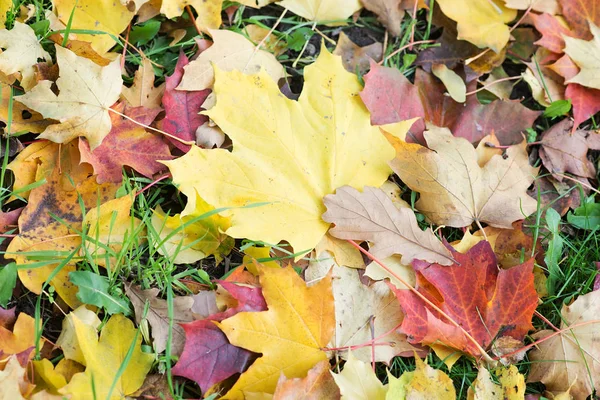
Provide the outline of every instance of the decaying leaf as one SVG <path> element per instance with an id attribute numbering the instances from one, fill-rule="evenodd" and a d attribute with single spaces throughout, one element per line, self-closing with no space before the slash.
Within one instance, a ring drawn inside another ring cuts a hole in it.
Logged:
<path id="1" fill-rule="evenodd" d="M 412 263 L 417 275 L 416 289 L 448 315 L 476 340 L 480 347 L 485 349 L 499 336 L 510 336 L 520 341 L 532 327 L 531 320 L 537 305 L 538 297 L 534 287 L 533 259 L 510 269 L 498 271 L 497 260 L 489 243 L 484 241 L 475 245 L 465 254 L 452 252 L 457 264 L 448 267 L 416 260 Z M 433 344 L 442 344 L 472 355 L 480 355 L 480 350 L 462 331 L 410 290 L 395 290 L 405 315 L 400 331 L 407 334 L 410 343 Z"/>
<path id="2" fill-rule="evenodd" d="M 152 329 L 152 337 L 154 340 L 154 347 L 157 353 L 162 353 L 166 348 L 169 337 L 169 329 L 170 321 L 167 301 L 157 297 L 159 290 L 155 288 L 144 290 L 135 286 L 131 286 L 125 290 L 127 295 L 133 304 L 137 323 L 141 323 L 146 302 L 149 302 L 148 313 L 146 317 Z M 172 319 L 171 354 L 180 355 L 183 350 L 185 339 L 185 332 L 181 325 L 193 321 L 193 317 L 191 308 L 194 303 L 194 299 L 190 296 L 179 296 L 174 297 L 172 306 L 173 310 Z"/>
<path id="3" fill-rule="evenodd" d="M 342 239 L 366 240 L 372 243 L 371 251 L 376 257 L 385 258 L 395 254 L 401 254 L 403 264 L 409 264 L 413 259 L 417 258 L 450 266 L 452 259 L 450 253 L 436 237 L 430 229 L 423 231 L 418 227 L 416 218 L 413 211 L 409 208 L 403 208 L 397 209 L 392 202 L 382 190 L 366 186 L 361 193 L 347 185 L 336 190 L 336 195 L 328 195 L 323 199 L 328 211 L 323 214 L 323 220 L 336 224 L 329 232 L 332 236 Z"/>
<path id="4" fill-rule="evenodd" d="M 331 276 L 327 276 L 311 287 L 306 287 L 304 282 L 291 267 L 279 269 L 261 267 L 259 271 L 263 294 L 269 307 L 269 311 L 240 313 L 218 324 L 232 344 L 262 354 L 240 378 L 226 395 L 229 399 L 243 399 L 245 392 L 259 392 L 274 393 L 281 372 L 288 378 L 304 377 L 309 370 L 320 361 L 328 359 L 326 353 L 321 350 L 330 340 L 334 331 L 334 301 L 331 289 Z"/>
<path id="5" fill-rule="evenodd" d="M 359 75 L 365 74 L 369 68 L 371 60 L 376 62 L 381 60 L 383 53 L 383 47 L 381 43 L 377 42 L 363 47 L 359 46 L 352 42 L 344 32 L 341 32 L 335 49 L 332 54 L 341 56 L 344 67 L 350 72 L 354 73 L 358 72 Z"/>
<path id="6" fill-rule="evenodd" d="M 474 381 L 473 386 L 469 388 L 467 398 L 469 400 L 516 400 L 523 399 L 525 395 L 525 380 L 523 375 L 519 373 L 517 368 L 513 365 L 507 368 L 502 368 L 498 371 L 496 371 L 500 385 L 496 384 L 492 379 L 488 370 L 483 366 L 479 368 L 477 379 Z"/>
<path id="7" fill-rule="evenodd" d="M 426 364 L 417 356 L 415 356 L 416 368 L 414 371 L 406 371 L 398 378 L 394 378 L 388 373 L 389 382 L 386 400 L 390 400 L 402 398 L 408 399 L 439 400 L 451 400 L 456 399 L 456 394 L 452 379 L 441 370 L 437 370 Z"/>
<path id="8" fill-rule="evenodd" d="M 41 81 L 31 90 L 23 95 L 16 97 L 18 101 L 39 112 L 45 117 L 59 120 L 60 124 L 49 125 L 39 137 L 48 139 L 58 143 L 66 143 L 79 136 L 86 136 L 92 150 L 98 147 L 111 128 L 111 123 L 108 108 L 116 102 L 121 91 L 122 81 L 120 70 L 120 59 L 118 58 L 106 67 L 101 67 L 89 60 L 78 56 L 69 50 L 56 45 L 57 60 L 60 70 L 60 76 L 56 83 L 60 91 L 57 96 L 51 89 L 53 82 L 49 81 Z"/>
<path id="9" fill-rule="evenodd" d="M 580 295 L 571 305 L 564 305 L 561 311 L 562 321 L 560 328 L 565 331 L 537 345 L 529 354 L 531 365 L 531 370 L 527 378 L 528 382 L 535 382 L 540 381 L 546 385 L 546 389 L 557 394 L 561 392 L 569 391 L 571 396 L 576 399 L 585 399 L 595 390 L 600 390 L 600 364 L 599 360 L 600 352 L 596 339 L 598 330 L 597 317 L 600 310 L 600 291 L 596 290 L 584 295 Z M 541 339 L 555 332 L 551 330 L 544 330 L 534 335 L 535 339 Z M 575 325 L 580 325 L 569 329 L 564 329 Z"/>
<path id="10" fill-rule="evenodd" d="M 136 71 L 134 77 L 133 85 L 130 87 L 123 87 L 121 95 L 127 102 L 130 107 L 145 107 L 149 109 L 158 108 L 160 107 L 165 89 L 165 85 L 164 83 L 157 87 L 154 86 L 155 76 L 152 64 L 149 59 L 143 58 L 142 63 Z"/>
<path id="11" fill-rule="evenodd" d="M 406 336 L 398 332 L 389 333 L 402 323 L 403 317 L 396 297 L 385 282 L 376 282 L 368 286 L 360 282 L 358 270 L 339 266 L 325 253 L 320 253 L 317 261 L 311 262 L 305 272 L 305 278 L 307 282 L 317 282 L 328 274 L 331 269 L 332 275 L 332 287 L 335 304 L 336 316 L 336 327 L 332 341 L 328 347 L 335 348 L 346 348 L 367 343 L 373 339 L 385 335 L 381 342 L 377 341 L 375 345 L 354 349 L 351 354 L 364 363 L 373 361 L 388 363 L 395 355 L 412 356 L 417 349 L 406 342 Z M 348 351 L 342 350 L 337 352 L 344 358 L 348 358 Z"/>
<path id="12" fill-rule="evenodd" d="M 476 149 L 467 141 L 453 136 L 448 129 L 434 128 L 424 133 L 429 149 L 417 144 L 405 143 L 390 135 L 386 135 L 396 150 L 396 157 L 390 164 L 392 168 L 411 189 L 420 192 L 421 196 L 415 207 L 434 224 L 458 227 L 468 226 L 474 222 L 483 222 L 496 227 L 511 228 L 513 222 L 525 218 L 537 209 L 537 202 L 527 195 L 526 191 L 537 175 L 538 169 L 529 165 L 525 143 L 510 147 L 506 152 L 507 158 L 496 154 L 482 167 L 478 166 Z"/>
<path id="13" fill-rule="evenodd" d="M 240 71 L 247 74 L 252 74 L 262 70 L 276 81 L 283 77 L 283 67 L 271 53 L 259 49 L 241 34 L 225 30 L 210 30 L 210 34 L 213 39 L 214 43 L 211 47 L 200 54 L 197 59 L 184 67 L 184 75 L 177 89 L 197 91 L 213 87 L 215 75 L 215 68 L 225 71 Z"/>
<path id="14" fill-rule="evenodd" d="M 217 70 L 215 89 L 217 104 L 207 113 L 233 141 L 233 153 L 223 149 L 204 150 L 194 147 L 184 156 L 174 161 L 166 162 L 178 187 L 189 198 L 184 214 L 194 211 L 196 193 L 215 208 L 232 207 L 221 214 L 231 217 L 231 226 L 226 233 L 232 237 L 249 238 L 274 244 L 286 239 L 297 253 L 306 252 L 315 247 L 329 227 L 321 218 L 324 209 L 322 198 L 344 184 L 362 188 L 366 185 L 379 186 L 386 180 L 389 170 L 385 161 L 393 156 L 393 150 L 382 136 L 378 128 L 370 126 L 368 113 L 357 95 L 361 88 L 356 76 L 344 70 L 340 59 L 323 49 L 315 63 L 306 68 L 304 91 L 297 102 L 284 98 L 277 86 L 266 73 L 250 76 L 235 71 L 227 73 Z"/>

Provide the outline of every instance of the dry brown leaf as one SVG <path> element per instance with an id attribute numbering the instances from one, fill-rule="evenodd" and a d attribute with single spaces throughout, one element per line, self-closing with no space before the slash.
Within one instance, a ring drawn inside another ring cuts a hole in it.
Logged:
<path id="1" fill-rule="evenodd" d="M 302 378 L 286 378 L 283 374 L 279 379 L 275 392 L 273 395 L 273 400 L 320 400 L 324 399 L 331 400 L 336 400 L 340 398 L 340 391 L 330 372 L 330 365 L 328 361 L 324 360 L 317 364 L 308 372 L 306 377 Z"/>
<path id="2" fill-rule="evenodd" d="M 561 312 L 562 318 L 561 330 L 579 323 L 584 325 L 567 330 L 537 345 L 529 355 L 531 363 L 531 370 L 528 376 L 528 382 L 535 382 L 540 381 L 545 384 L 546 389 L 556 394 L 570 390 L 570 394 L 576 399 L 585 399 L 595 390 L 600 390 L 600 349 L 597 338 L 598 334 L 598 323 L 588 323 L 597 320 L 600 312 L 600 291 L 594 291 L 584 295 L 580 296 L 569 306 L 564 305 Z M 552 334 L 553 330 L 544 330 L 533 336 L 537 340 Z"/>
<path id="3" fill-rule="evenodd" d="M 505 158 L 500 155 L 494 155 L 483 167 L 479 167 L 476 149 L 467 140 L 453 136 L 447 128 L 432 127 L 425 135 L 429 149 L 417 144 L 406 143 L 390 135 L 385 135 L 397 151 L 396 158 L 390 162 L 390 166 L 411 189 L 422 194 L 415 207 L 421 212 L 434 224 L 461 227 L 469 226 L 474 222 L 510 229 L 514 221 L 523 219 L 537 209 L 537 202 L 526 194 L 526 190 L 534 180 L 539 168 L 534 168 L 529 165 L 525 142 L 507 149 Z"/>
<path id="4" fill-rule="evenodd" d="M 383 54 L 383 45 L 378 42 L 373 43 L 367 46 L 361 47 L 352 42 L 344 32 L 341 32 L 335 49 L 332 54 L 341 56 L 344 68 L 350 72 L 362 75 L 367 72 L 370 66 L 370 61 L 381 61 Z"/>
<path id="5" fill-rule="evenodd" d="M 387 195 L 380 189 L 365 186 L 363 194 L 349 186 L 345 186 L 337 189 L 336 194 L 325 196 L 324 200 L 327 210 L 322 217 L 326 222 L 335 223 L 335 227 L 329 230 L 331 235 L 340 239 L 366 240 L 375 244 L 371 247 L 371 252 L 380 259 L 396 254 L 402 254 L 402 262 L 407 265 L 415 258 L 447 265 L 452 264 L 452 257 L 450 253 L 436 237 L 430 229 L 423 231 L 418 227 L 416 218 L 413 211 L 405 208 L 397 209 Z"/>
<path id="6" fill-rule="evenodd" d="M 146 317 L 152 329 L 152 336 L 154 340 L 154 346 L 157 353 L 161 353 L 166 349 L 169 336 L 169 327 L 170 321 L 167 301 L 156 296 L 159 294 L 159 289 L 153 288 L 146 290 L 133 286 L 126 289 L 126 293 L 133 305 L 135 310 L 136 321 L 139 325 L 142 319 L 146 301 L 149 301 L 149 309 Z M 185 333 L 180 324 L 190 322 L 194 320 L 191 308 L 194 303 L 194 299 L 190 296 L 181 296 L 173 298 L 173 320 L 172 331 L 171 354 L 178 355 L 183 351 L 185 340 Z"/>
<path id="7" fill-rule="evenodd" d="M 152 64 L 149 59 L 144 58 L 141 65 L 135 73 L 133 84 L 131 87 L 123 87 L 121 97 L 125 99 L 129 106 L 136 107 L 143 106 L 147 108 L 158 108 L 161 106 L 161 102 L 165 88 L 165 83 L 164 83 L 157 87 L 154 86 L 155 76 Z"/>

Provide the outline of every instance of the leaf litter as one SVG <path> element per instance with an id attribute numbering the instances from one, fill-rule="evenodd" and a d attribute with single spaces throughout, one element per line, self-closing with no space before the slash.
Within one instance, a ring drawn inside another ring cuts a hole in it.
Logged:
<path id="1" fill-rule="evenodd" d="M 581 259 L 597 242 L 600 208 L 596 202 L 600 98 L 598 75 L 600 14 L 593 0 L 470 0 L 452 1 L 362 0 L 242 0 L 238 2 L 162 0 L 55 0 L 18 6 L 1 3 L 0 120 L 3 124 L 1 195 L 3 262 L 0 271 L 0 394 L 19 399 L 157 398 L 290 399 L 474 399 L 585 398 L 596 395 L 600 380 L 595 339 L 598 310 L 595 258 Z"/>

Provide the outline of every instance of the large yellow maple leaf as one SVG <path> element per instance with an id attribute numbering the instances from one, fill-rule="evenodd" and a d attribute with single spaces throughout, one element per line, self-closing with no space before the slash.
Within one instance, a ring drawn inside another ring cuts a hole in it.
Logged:
<path id="1" fill-rule="evenodd" d="M 61 124 L 54 124 L 47 127 L 39 137 L 59 143 L 66 143 L 79 136 L 87 137 L 91 150 L 98 146 L 110 131 L 112 126 L 108 109 L 118 100 L 122 87 L 120 56 L 104 68 L 89 60 L 79 56 L 67 49 L 56 45 L 56 53 L 60 74 L 56 84 L 60 92 L 57 96 L 52 90 L 53 82 L 45 80 L 38 83 L 31 91 L 15 98 L 17 100 L 48 118 L 59 120 Z"/>
<path id="2" fill-rule="evenodd" d="M 308 251 L 317 245 L 330 226 L 320 218 L 325 210 L 322 199 L 339 187 L 349 185 L 359 189 L 366 185 L 379 186 L 386 180 L 390 170 L 387 163 L 395 153 L 377 127 L 371 126 L 368 112 L 357 94 L 362 88 L 356 76 L 344 70 L 340 57 L 330 54 L 324 47 L 316 62 L 305 69 L 305 88 L 298 101 L 288 100 L 279 90 L 276 83 L 264 72 L 249 76 L 238 71 L 224 72 L 217 69 L 215 87 L 217 104 L 207 113 L 233 141 L 233 152 L 222 149 L 206 150 L 194 146 L 186 155 L 176 160 L 163 162 L 170 168 L 174 181 L 189 200 L 183 215 L 194 213 L 196 193 L 214 207 L 234 207 L 221 214 L 231 217 L 231 226 L 226 233 L 234 238 L 248 238 L 273 243 L 286 239 L 297 252 Z M 267 203 L 257 207 L 242 207 L 254 203 Z"/>
<path id="3" fill-rule="evenodd" d="M 181 16 L 186 6 L 192 6 L 197 13 L 197 16 L 195 21 L 197 27 L 207 33 L 209 29 L 218 29 L 222 22 L 221 15 L 223 0 L 163 0 L 161 7 L 160 12 L 170 19 Z"/>
<path id="4" fill-rule="evenodd" d="M 142 334 L 137 334 L 132 322 L 121 314 L 116 314 L 111 317 L 102 330 L 99 340 L 95 328 L 81 321 L 76 315 L 72 318 L 78 342 L 85 361 L 86 368 L 85 372 L 75 374 L 68 385 L 59 390 L 61 394 L 70 395 L 70 400 L 105 399 L 121 399 L 130 394 L 134 393 L 142 384 L 153 363 L 154 355 L 141 352 Z M 119 370 L 125 361 L 132 344 L 134 347 L 123 373 L 116 379 Z"/>
<path id="5" fill-rule="evenodd" d="M 589 22 L 590 28 L 593 35 L 593 39 L 589 41 L 574 38 L 563 35 L 566 46 L 564 50 L 567 55 L 580 67 L 579 73 L 566 82 L 577 83 L 581 85 L 600 90 L 600 28 L 593 23 Z"/>
<path id="6" fill-rule="evenodd" d="M 282 374 L 289 378 L 304 377 L 309 370 L 319 362 L 327 359 L 327 354 L 320 349 L 325 347 L 333 335 L 335 322 L 334 311 L 334 300 L 331 287 L 331 273 L 309 288 L 292 267 L 282 268 L 272 268 L 261 266 L 259 270 L 262 292 L 269 309 L 262 312 L 242 312 L 221 322 L 219 326 L 225 333 L 232 344 L 258 353 L 262 353 L 262 357 L 255 361 L 249 369 L 241 375 L 237 382 L 223 398 L 228 399 L 244 399 L 245 393 L 252 392 L 274 393 L 279 378 Z"/>

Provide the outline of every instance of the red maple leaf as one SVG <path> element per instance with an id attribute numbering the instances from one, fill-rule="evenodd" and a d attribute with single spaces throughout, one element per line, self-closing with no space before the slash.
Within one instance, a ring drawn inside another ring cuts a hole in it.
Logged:
<path id="1" fill-rule="evenodd" d="M 463 328 L 468 333 L 485 349 L 498 337 L 509 336 L 521 340 L 532 327 L 531 320 L 537 305 L 538 297 L 534 287 L 533 266 L 533 259 L 509 269 L 498 269 L 496 257 L 489 243 L 485 241 L 479 243 L 464 254 L 455 251 L 448 245 L 458 263 L 450 266 L 444 266 L 419 260 L 412 261 L 417 275 L 416 289 Z M 467 338 L 463 331 L 451 323 L 420 297 L 408 290 L 399 290 L 390 285 L 395 292 L 405 315 L 400 331 L 408 336 L 410 342 L 429 345 L 435 343 L 446 345 L 472 355 L 479 355 L 480 352 L 475 344 Z"/>
<path id="2" fill-rule="evenodd" d="M 173 74 L 165 79 L 165 92 L 162 99 L 162 103 L 166 113 L 165 117 L 162 121 L 162 129 L 169 134 L 187 141 L 195 141 L 196 137 L 195 134 L 198 127 L 208 121 L 208 117 L 198 113 L 203 110 L 201 106 L 209 95 L 211 91 L 207 89 L 200 91 L 184 91 L 176 90 L 182 79 L 184 72 L 184 67 L 190 62 L 185 54 L 181 52 Z M 169 139 L 176 147 L 185 152 L 189 151 L 190 147 L 176 140 Z"/>
<path id="3" fill-rule="evenodd" d="M 212 322 L 221 321 L 240 312 L 254 312 L 267 310 L 267 306 L 260 288 L 243 286 L 221 281 L 220 283 L 238 302 L 237 306 L 220 313 L 214 314 L 204 319 L 181 325 L 185 329 L 186 338 L 184 349 L 179 360 L 172 371 L 174 375 L 186 377 L 197 382 L 204 393 L 215 384 L 235 374 L 244 372 L 250 365 L 255 357 L 254 353 L 231 344 L 224 333 Z"/>
<path id="4" fill-rule="evenodd" d="M 112 129 L 99 146 L 92 152 L 87 141 L 81 138 L 79 142 L 79 148 L 81 155 L 81 161 L 91 164 L 97 177 L 97 182 L 101 184 L 106 182 L 117 183 L 122 182 L 122 166 L 129 166 L 141 174 L 148 177 L 167 168 L 156 160 L 168 160 L 172 159 L 168 145 L 163 141 L 162 137 L 148 132 L 141 126 L 115 113 L 111 113 Z M 144 125 L 150 125 L 161 110 L 143 107 L 127 108 L 122 102 L 114 106 L 115 110 L 127 116 Z"/>

